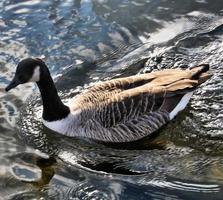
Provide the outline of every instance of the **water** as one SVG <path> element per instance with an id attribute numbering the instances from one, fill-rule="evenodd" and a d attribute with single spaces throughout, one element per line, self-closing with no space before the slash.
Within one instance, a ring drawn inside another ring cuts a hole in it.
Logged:
<path id="1" fill-rule="evenodd" d="M 31 1 L 3 0 L 0 4 L 0 89 L 0 199 L 138 199 L 222 199 L 223 193 L 223 88 L 223 69 L 222 65 L 223 45 L 223 4 L 221 0 L 185 0 L 181 1 L 173 0 L 72 0 L 54 0 L 35 0 Z M 212 78 L 196 91 L 188 108 L 173 121 L 156 133 L 152 139 L 146 138 L 138 142 L 122 145 L 106 145 L 84 140 L 62 137 L 45 129 L 40 122 L 41 108 L 38 91 L 32 84 L 19 87 L 9 93 L 4 93 L 4 88 L 13 76 L 16 64 L 19 60 L 29 56 L 43 56 L 57 83 L 61 96 L 65 102 L 91 84 L 98 81 L 150 71 L 167 68 L 185 68 L 201 63 L 210 63 L 213 74 Z"/>

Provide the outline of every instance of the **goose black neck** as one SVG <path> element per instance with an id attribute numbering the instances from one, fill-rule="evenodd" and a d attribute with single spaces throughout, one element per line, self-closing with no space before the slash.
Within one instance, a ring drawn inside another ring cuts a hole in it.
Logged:
<path id="1" fill-rule="evenodd" d="M 49 75 L 51 74 L 47 74 L 38 82 L 37 83 L 38 86 L 42 97 L 43 105 L 43 114 L 42 116 L 44 120 L 49 121 L 54 121 L 62 119 L 68 116 L 70 112 L 70 111 L 69 107 L 65 106 L 58 95 L 58 93 L 51 76 Z"/>

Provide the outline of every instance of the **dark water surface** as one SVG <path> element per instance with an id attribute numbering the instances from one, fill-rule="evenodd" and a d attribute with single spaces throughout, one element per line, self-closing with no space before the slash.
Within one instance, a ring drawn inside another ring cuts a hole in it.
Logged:
<path id="1" fill-rule="evenodd" d="M 223 199 L 223 67 L 223 0 L 74 0 L 28 0 L 24 1 L 14 0 L 1 0 L 0 5 L 0 141 L 0 199 L 27 200 L 42 199 L 138 199 L 160 199 L 219 200 Z M 6 94 L 4 88 L 13 76 L 16 64 L 19 60 L 29 56 L 43 56 L 57 82 L 61 97 L 65 101 L 77 94 L 94 82 L 111 78 L 167 68 L 185 68 L 202 63 L 210 63 L 213 74 L 212 78 L 196 91 L 188 108 L 171 123 L 155 134 L 153 139 L 146 138 L 136 143 L 108 146 L 90 141 L 67 138 L 45 130 L 40 121 L 41 111 L 41 106 L 37 89 L 32 84 L 20 87 Z"/>

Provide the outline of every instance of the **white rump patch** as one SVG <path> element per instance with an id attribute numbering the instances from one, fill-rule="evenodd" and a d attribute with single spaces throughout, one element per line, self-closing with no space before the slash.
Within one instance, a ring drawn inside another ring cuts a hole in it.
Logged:
<path id="1" fill-rule="evenodd" d="M 189 102 L 190 99 L 193 94 L 193 92 L 189 92 L 185 94 L 175 108 L 171 111 L 169 115 L 171 121 L 177 114 L 179 113 L 177 112 L 184 110 L 186 106 Z"/>
<path id="2" fill-rule="evenodd" d="M 31 82 L 38 82 L 40 79 L 40 66 L 36 66 L 38 67 L 35 67 L 33 74 L 30 80 L 28 81 Z"/>

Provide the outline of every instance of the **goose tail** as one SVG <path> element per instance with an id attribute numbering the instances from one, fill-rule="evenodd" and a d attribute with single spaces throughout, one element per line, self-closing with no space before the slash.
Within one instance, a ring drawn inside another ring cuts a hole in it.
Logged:
<path id="1" fill-rule="evenodd" d="M 198 80 L 198 83 L 199 85 L 203 83 L 209 79 L 212 75 L 210 72 L 210 68 L 209 64 L 200 64 L 200 65 L 190 68 L 191 72 L 192 70 L 192 75 L 191 79 L 194 80 Z"/>
<path id="2" fill-rule="evenodd" d="M 185 108 L 193 94 L 193 92 L 196 88 L 198 86 L 208 80 L 212 75 L 209 70 L 210 70 L 209 64 L 202 64 L 200 65 L 199 65 L 189 69 L 190 71 L 190 77 L 182 80 L 180 80 L 172 84 L 168 87 L 168 91 L 171 91 L 173 95 L 166 99 L 163 105 L 162 104 L 162 109 L 167 110 L 165 111 L 169 112 L 169 117 L 171 121 L 180 111 L 181 111 Z"/>

